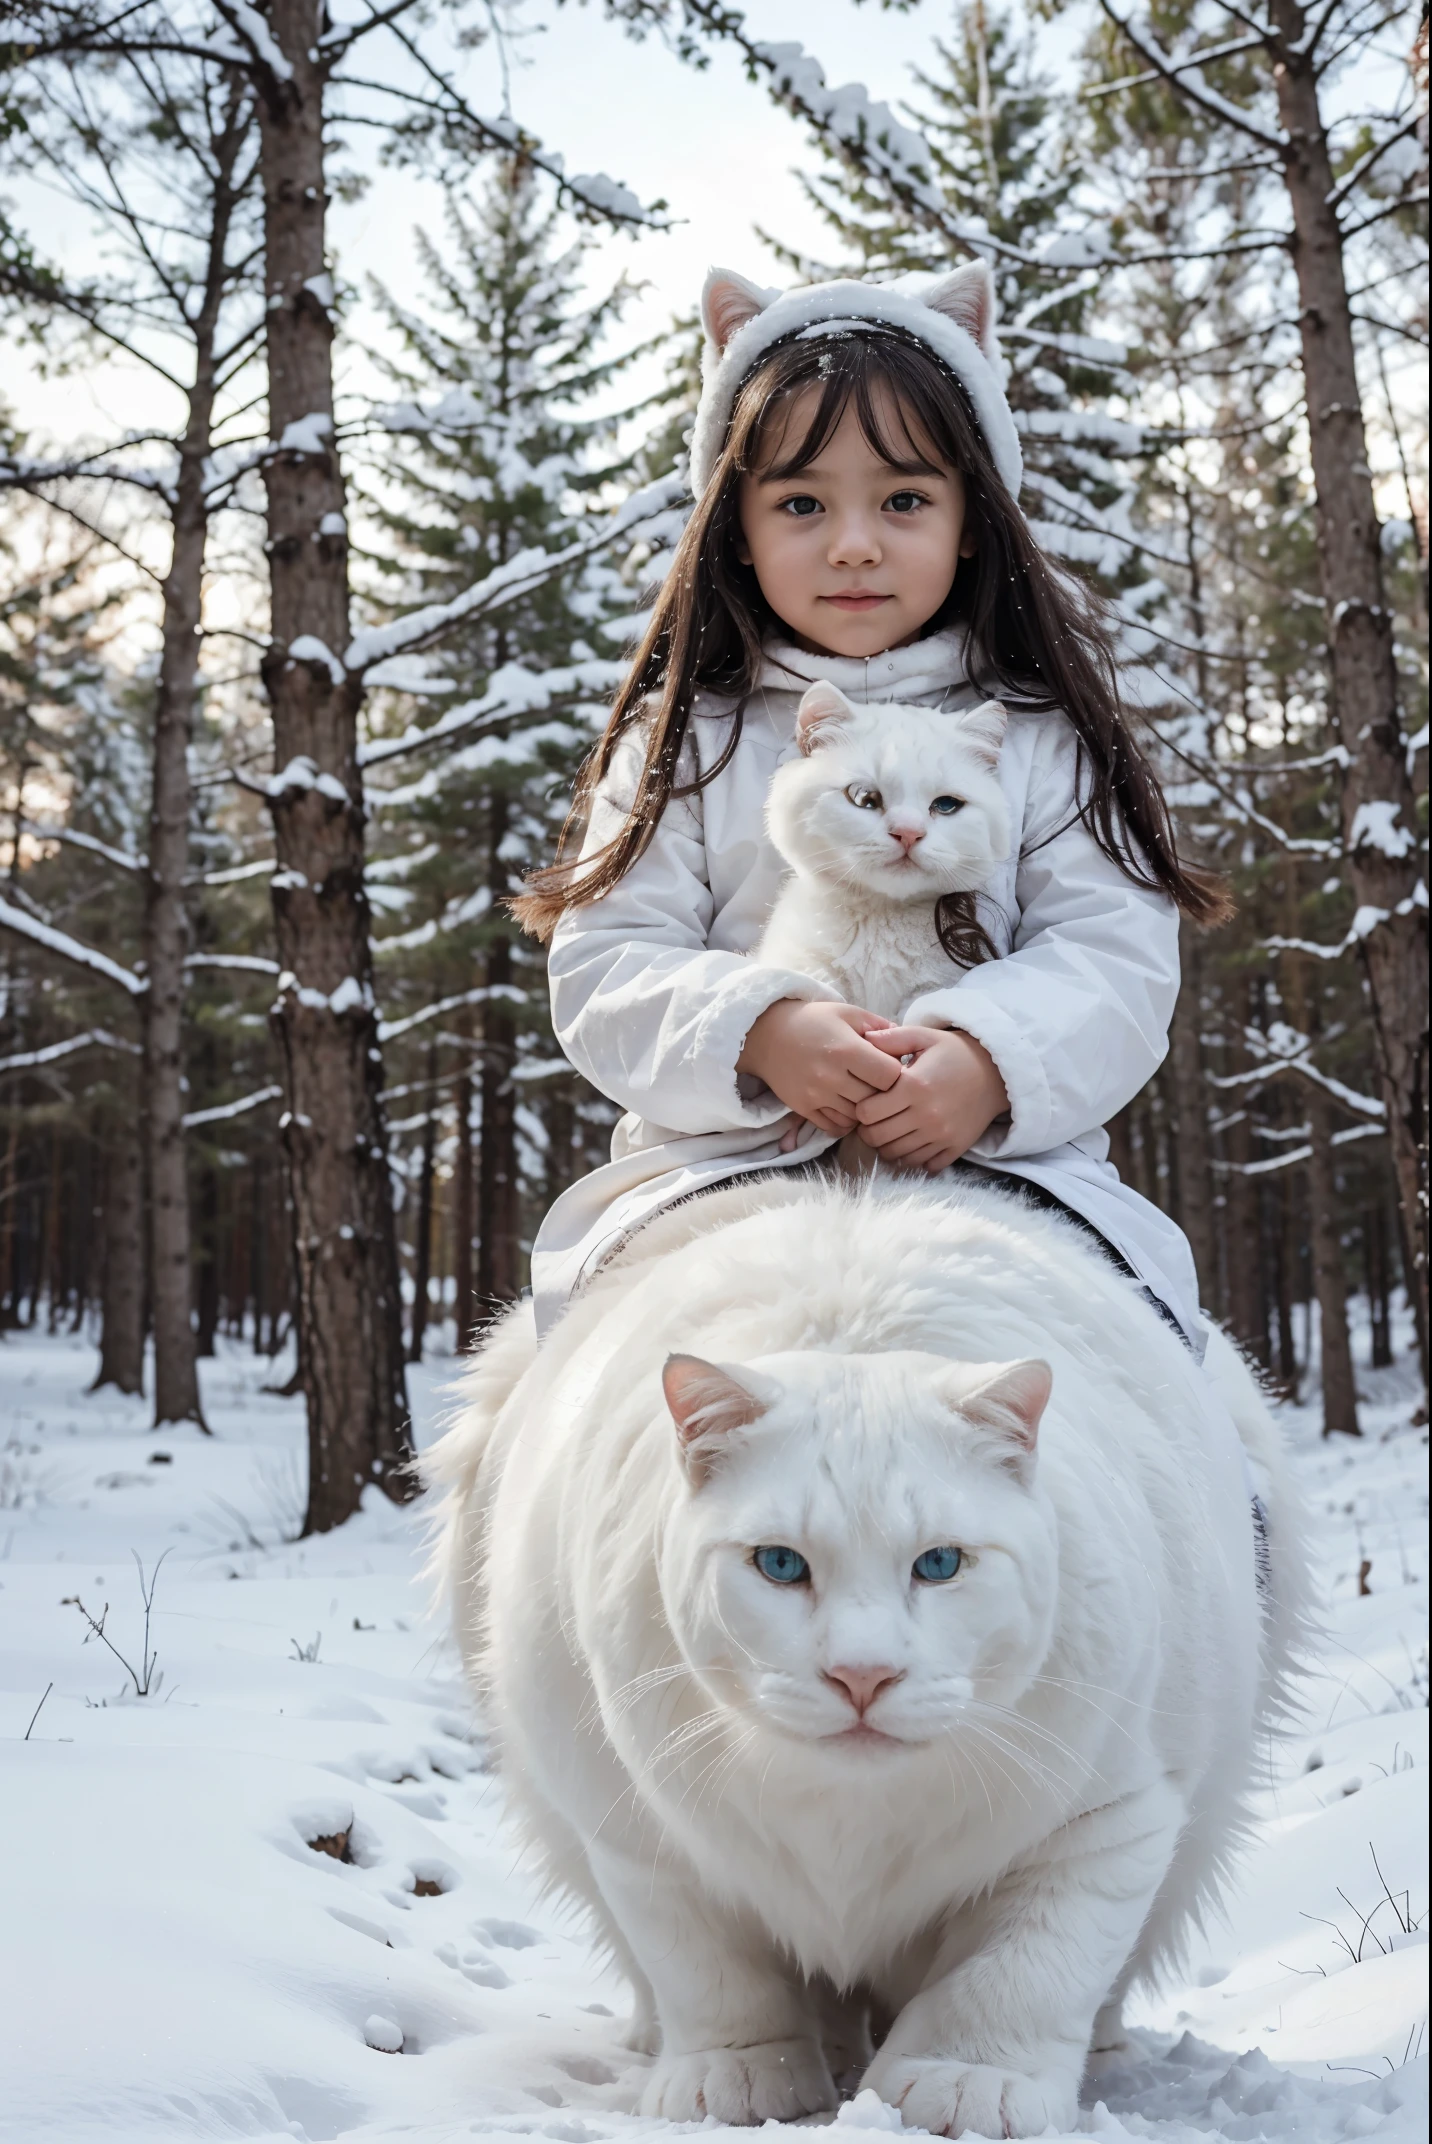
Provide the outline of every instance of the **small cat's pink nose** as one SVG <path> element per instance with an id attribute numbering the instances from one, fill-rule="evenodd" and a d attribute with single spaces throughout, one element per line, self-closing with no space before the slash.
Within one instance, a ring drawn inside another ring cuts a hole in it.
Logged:
<path id="1" fill-rule="evenodd" d="M 897 841 L 907 855 L 921 841 L 925 838 L 926 830 L 923 826 L 908 824 L 892 823 L 887 827 L 891 837 Z"/>
<path id="2" fill-rule="evenodd" d="M 824 1671 L 825 1679 L 841 1689 L 858 1715 L 863 1718 L 869 1707 L 883 1691 L 904 1679 L 904 1672 L 887 1665 L 856 1666 L 836 1665 Z"/>

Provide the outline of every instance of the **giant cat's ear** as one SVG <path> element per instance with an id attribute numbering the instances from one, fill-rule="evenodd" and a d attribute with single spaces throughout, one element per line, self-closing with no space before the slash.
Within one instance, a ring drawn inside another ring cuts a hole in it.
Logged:
<path id="1" fill-rule="evenodd" d="M 961 732 L 976 755 L 992 769 L 997 765 L 1007 726 L 1007 711 L 1001 702 L 990 700 L 960 717 Z"/>
<path id="2" fill-rule="evenodd" d="M 853 714 L 854 710 L 846 697 L 834 684 L 827 681 L 817 681 L 808 689 L 799 706 L 796 723 L 796 739 L 802 754 L 807 756 L 823 742 L 829 741 L 829 729 L 822 738 L 822 725 L 832 725 Z"/>
<path id="3" fill-rule="evenodd" d="M 774 293 L 752 283 L 734 272 L 714 267 L 708 273 L 702 292 L 701 315 L 707 337 L 717 350 L 723 352 L 735 334 L 770 303 Z"/>
<path id="4" fill-rule="evenodd" d="M 677 1433 L 679 1453 L 690 1477 L 698 1487 L 711 1473 L 731 1432 L 751 1425 L 768 1411 L 780 1391 L 771 1379 L 742 1365 L 721 1365 L 687 1354 L 672 1354 L 667 1358 L 662 1375 L 663 1390 Z"/>
<path id="5" fill-rule="evenodd" d="M 939 1396 L 957 1415 L 993 1436 L 1020 1478 L 1027 1478 L 1033 1461 L 1041 1419 L 1052 1392 L 1053 1371 L 1043 1359 L 1033 1358 L 1005 1364 L 951 1364 L 935 1379 Z"/>
<path id="6" fill-rule="evenodd" d="M 1052 1391 L 1053 1371 L 1044 1359 L 1033 1358 L 998 1366 L 992 1375 L 964 1394 L 957 1404 L 963 1416 L 1011 1443 L 1022 1455 L 1033 1456 L 1040 1423 Z"/>
<path id="7" fill-rule="evenodd" d="M 996 299 L 993 278 L 988 264 L 976 260 L 959 268 L 922 294 L 924 304 L 953 321 L 969 333 L 986 358 L 998 364 L 998 348 L 994 334 Z"/>

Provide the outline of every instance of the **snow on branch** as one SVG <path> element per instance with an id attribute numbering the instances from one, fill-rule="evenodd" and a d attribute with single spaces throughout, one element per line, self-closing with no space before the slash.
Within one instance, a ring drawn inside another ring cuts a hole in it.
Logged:
<path id="1" fill-rule="evenodd" d="M 1344 939 L 1331 945 L 1299 938 L 1275 936 L 1259 941 L 1262 949 L 1295 952 L 1323 960 L 1335 960 L 1356 949 L 1376 930 L 1394 917 L 1404 918 L 1429 906 L 1426 884 L 1420 880 L 1412 893 L 1389 911 L 1368 903 L 1358 907 Z"/>
<path id="2" fill-rule="evenodd" d="M 186 971 L 201 969 L 212 969 L 277 977 L 281 972 L 279 962 L 260 956 L 195 953 L 187 956 L 183 964 Z"/>
<path id="3" fill-rule="evenodd" d="M 108 956 L 31 915 L 0 895 L 0 928 L 25 938 L 90 973 L 117 984 L 132 996 L 141 997 L 148 989 L 147 981 Z"/>
<path id="4" fill-rule="evenodd" d="M 526 1004 L 528 995 L 516 986 L 499 984 L 479 987 L 441 999 L 406 1017 L 393 1021 L 380 1023 L 378 1033 L 380 1042 L 389 1042 L 397 1039 L 419 1026 L 459 1008 L 487 1003 L 499 998 Z"/>
<path id="5" fill-rule="evenodd" d="M 379 739 L 360 747 L 359 762 L 366 768 L 401 756 L 447 744 L 456 738 L 522 715 L 545 712 L 555 700 L 578 693 L 599 694 L 619 683 L 625 666 L 596 657 L 576 664 L 534 673 L 518 663 L 507 664 L 492 673 L 487 693 L 451 709 L 426 729 L 412 726 L 396 737 Z"/>
<path id="6" fill-rule="evenodd" d="M 569 567 L 603 551 L 635 529 L 667 512 L 685 494 L 684 480 L 672 474 L 632 494 L 593 536 L 585 537 L 552 553 L 535 546 L 526 547 L 449 603 L 427 605 L 387 625 L 361 630 L 350 643 L 342 662 L 348 674 L 359 674 L 394 655 L 431 647 L 461 623 L 486 614 L 538 588 Z"/>
<path id="7" fill-rule="evenodd" d="M 1386 1106 L 1382 1100 L 1362 1094 L 1320 1070 L 1311 1060 L 1312 1039 L 1279 1021 L 1265 1033 L 1255 1028 L 1245 1028 L 1245 1043 L 1259 1061 L 1240 1073 L 1210 1077 L 1210 1085 L 1224 1091 L 1259 1087 L 1270 1080 L 1289 1072 L 1321 1088 L 1352 1114 L 1380 1121 L 1386 1120 Z"/>
<path id="8" fill-rule="evenodd" d="M 1197 53 L 1180 62 L 1164 51 L 1149 32 L 1135 30 L 1130 19 L 1120 15 L 1110 0 L 1098 0 L 1104 15 L 1145 60 L 1155 75 L 1164 79 L 1182 96 L 1216 118 L 1246 134 L 1281 157 L 1288 145 L 1281 131 L 1263 126 L 1242 108 L 1228 100 L 1201 78 L 1196 82 L 1186 79 L 1191 72 L 1196 72 L 1207 55 Z"/>
<path id="9" fill-rule="evenodd" d="M 245 62 L 256 58 L 278 81 L 287 82 L 293 78 L 293 69 L 273 36 L 269 23 L 247 0 L 213 0 L 216 10 L 236 38 L 233 46 L 216 38 L 213 45 L 217 57 L 229 56 Z"/>
<path id="10" fill-rule="evenodd" d="M 68 844 L 97 855 L 109 862 L 132 873 L 141 874 L 148 870 L 148 858 L 118 849 L 94 837 L 70 828 L 37 823 L 32 823 L 23 830 L 37 840 L 54 841 Z"/>
<path id="11" fill-rule="evenodd" d="M 102 1047 L 138 1055 L 139 1046 L 104 1029 L 92 1029 L 82 1034 L 32 1051 L 16 1053 L 0 1059 L 0 1075 L 34 1070 L 62 1060 L 88 1047 Z"/>
<path id="12" fill-rule="evenodd" d="M 1211 1165 L 1215 1172 L 1250 1177 L 1258 1177 L 1302 1164 L 1312 1158 L 1312 1144 L 1305 1143 L 1261 1161 L 1241 1164 L 1215 1158 Z M 1363 1124 L 1332 1134 L 1331 1144 L 1336 1147 L 1366 1138 L 1385 1136 L 1385 1127 L 1380 1124 Z"/>
<path id="13" fill-rule="evenodd" d="M 276 1084 L 271 1084 L 233 1102 L 186 1114 L 182 1119 L 183 1128 L 190 1129 L 239 1117 L 269 1103 L 283 1098 L 283 1088 Z"/>

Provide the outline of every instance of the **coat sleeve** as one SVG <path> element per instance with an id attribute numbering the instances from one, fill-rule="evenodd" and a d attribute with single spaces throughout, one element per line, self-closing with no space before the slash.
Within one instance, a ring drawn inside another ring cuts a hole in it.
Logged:
<path id="1" fill-rule="evenodd" d="M 1167 895 L 1135 885 L 1099 847 L 1076 810 L 1077 745 L 1072 727 L 1058 716 L 1049 718 L 1035 746 L 1015 889 L 1017 920 L 1010 954 L 967 971 L 953 986 L 923 994 L 905 1009 L 906 1022 L 966 1031 L 990 1051 L 1010 1098 L 1010 1109 L 970 1151 L 973 1157 L 1012 1159 L 1040 1152 L 1100 1128 L 1142 1088 L 1165 1056 L 1179 981 L 1178 914 Z"/>
<path id="2" fill-rule="evenodd" d="M 568 910 L 552 939 L 548 967 L 554 1030 L 568 1058 L 601 1093 L 648 1122 L 675 1132 L 695 1134 L 771 1125 L 787 1113 L 784 1104 L 758 1080 L 737 1073 L 736 1062 L 755 1018 L 781 998 L 830 998 L 830 988 L 798 973 L 759 965 L 747 957 L 707 946 L 715 908 L 706 863 L 701 794 L 671 799 L 648 848 L 629 872 L 600 900 Z M 636 787 L 642 761 L 642 735 L 629 731 L 598 791 L 583 852 L 589 855 L 617 833 Z"/>

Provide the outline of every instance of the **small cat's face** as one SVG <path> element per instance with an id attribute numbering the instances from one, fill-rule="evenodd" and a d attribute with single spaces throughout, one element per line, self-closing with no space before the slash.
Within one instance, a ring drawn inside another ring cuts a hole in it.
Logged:
<path id="1" fill-rule="evenodd" d="M 859 1762 L 886 1761 L 939 1742 L 1021 1695 L 1046 1658 L 1052 1632 L 1058 1561 L 1053 1521 L 1035 1485 L 1035 1438 L 1051 1380 L 1044 1363 L 969 1365 L 921 1353 L 862 1355 L 786 1354 L 748 1365 L 716 1365 L 677 1355 L 666 1365 L 665 1386 L 688 1484 L 668 1522 L 661 1554 L 661 1585 L 674 1635 L 714 1702 L 769 1732 Z"/>
<path id="2" fill-rule="evenodd" d="M 982 887 L 1009 850 L 1009 817 L 997 773 L 1006 717 L 997 701 L 962 714 L 896 704 L 853 705 L 834 686 L 821 682 L 804 696 L 796 725 L 802 756 L 777 770 L 768 801 L 766 822 L 776 847 L 798 873 L 895 903 L 934 901 L 939 895 Z"/>

